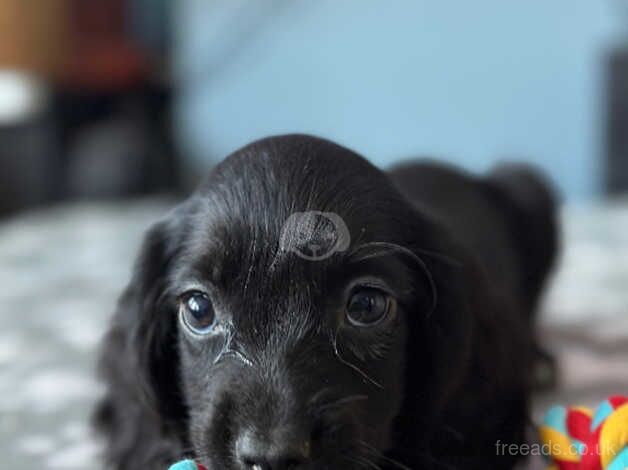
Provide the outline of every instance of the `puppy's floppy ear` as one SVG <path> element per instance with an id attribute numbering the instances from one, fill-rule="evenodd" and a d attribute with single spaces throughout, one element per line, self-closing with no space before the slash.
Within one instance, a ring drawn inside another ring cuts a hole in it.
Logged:
<path id="1" fill-rule="evenodd" d="M 509 311 L 509 306 L 492 288 L 476 260 L 438 229 L 431 230 L 422 225 L 425 237 L 413 251 L 426 265 L 415 273 L 418 281 L 425 283 L 426 276 L 430 277 L 437 299 L 432 305 L 418 304 L 419 312 L 410 312 L 406 375 L 406 395 L 401 415 L 400 440 L 407 449 L 417 442 L 410 437 L 418 429 L 425 431 L 424 437 L 432 440 L 433 449 L 446 442 L 441 451 L 451 451 L 453 443 L 460 443 L 461 436 L 474 436 L 473 430 L 481 429 L 482 416 L 491 406 L 494 415 L 508 423 L 516 430 L 526 418 L 526 402 L 519 398 L 526 385 L 526 362 L 525 351 L 529 349 L 525 327 L 518 316 Z M 496 397 L 512 397 L 508 411 L 496 410 Z M 457 420 L 460 416 L 468 418 L 462 424 Z M 419 436 L 420 445 L 429 445 L 424 441 Z M 454 420 L 455 427 L 448 428 Z"/>
<path id="2" fill-rule="evenodd" d="M 417 295 L 417 303 L 409 308 L 407 319 L 408 336 L 406 350 L 405 395 L 402 410 L 398 417 L 396 442 L 409 453 L 417 451 L 416 445 L 427 446 L 430 435 L 434 430 L 446 403 L 464 378 L 469 366 L 472 328 L 467 295 L 465 263 L 445 232 L 422 214 L 415 214 L 416 224 L 410 231 L 421 237 L 407 246 L 420 262 L 412 263 L 417 291 L 427 295 Z"/>
<path id="3" fill-rule="evenodd" d="M 176 315 L 172 305 L 166 297 L 167 278 L 173 259 L 180 248 L 179 228 L 173 218 L 156 224 L 147 232 L 138 258 L 135 265 L 132 279 L 121 299 L 117 316 L 122 322 L 128 322 L 126 329 L 128 333 L 126 348 L 130 361 L 129 365 L 136 370 L 138 383 L 142 388 L 142 397 L 148 405 L 159 410 L 163 416 L 171 417 L 181 411 L 179 391 Z"/>
<path id="4" fill-rule="evenodd" d="M 180 211 L 176 210 L 169 218 L 154 225 L 147 233 L 135 264 L 131 280 L 120 299 L 110 329 L 105 338 L 99 368 L 107 386 L 107 393 L 96 412 L 95 423 L 108 437 L 109 449 L 108 456 L 119 465 L 131 456 L 149 460 L 167 451 L 156 446 L 142 450 L 137 448 L 140 442 L 167 443 L 167 439 L 160 440 L 165 434 L 180 435 L 185 425 L 186 411 L 179 389 L 179 362 L 177 344 L 176 312 L 166 297 L 167 281 L 169 270 L 181 246 L 183 229 Z M 159 434 L 147 439 L 146 434 Z"/>
<path id="5" fill-rule="evenodd" d="M 430 291 L 429 302 L 417 306 L 422 310 L 414 313 L 413 326 L 422 337 L 421 342 L 428 350 L 423 352 L 423 358 L 428 361 L 429 380 L 434 398 L 439 402 L 446 400 L 451 391 L 460 381 L 467 365 L 472 330 L 467 293 L 469 287 L 466 282 L 467 268 L 461 254 L 441 242 L 447 238 L 442 234 L 438 234 L 439 242 L 436 246 L 434 251 L 416 248 L 415 254 L 423 261 L 424 265 L 416 274 L 418 282 L 428 285 Z"/>

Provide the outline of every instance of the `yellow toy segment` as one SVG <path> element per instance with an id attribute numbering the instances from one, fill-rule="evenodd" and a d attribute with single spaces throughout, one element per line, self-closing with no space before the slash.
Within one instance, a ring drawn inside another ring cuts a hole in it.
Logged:
<path id="1" fill-rule="evenodd" d="M 542 442 L 549 446 L 551 456 L 555 459 L 570 462 L 579 462 L 579 456 L 570 438 L 554 429 L 547 426 L 541 426 L 539 431 Z"/>
<path id="2" fill-rule="evenodd" d="M 600 452 L 602 467 L 607 468 L 615 457 L 619 454 L 624 447 L 628 446 L 628 404 L 625 404 L 614 411 L 607 419 L 602 428 L 600 436 Z"/>

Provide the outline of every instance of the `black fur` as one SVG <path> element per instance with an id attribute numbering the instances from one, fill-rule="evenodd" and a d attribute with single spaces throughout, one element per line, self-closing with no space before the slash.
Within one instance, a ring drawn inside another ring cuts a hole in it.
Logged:
<path id="1" fill-rule="evenodd" d="M 277 469 L 511 468 L 517 457 L 497 455 L 496 441 L 514 444 L 524 442 L 533 349 L 533 311 L 556 252 L 556 227 L 553 198 L 540 179 L 526 168 L 505 167 L 486 178 L 476 178 L 436 164 L 408 164 L 385 174 L 354 153 L 330 142 L 308 136 L 292 135 L 261 140 L 239 150 L 214 169 L 205 183 L 188 199 L 148 232 L 130 283 L 122 297 L 104 346 L 100 367 L 108 388 L 95 420 L 107 439 L 106 459 L 114 470 L 159 469 L 186 455 L 198 459 L 211 470 L 260 468 Z M 311 210 L 336 213 L 346 225 L 352 240 L 348 248 L 322 260 L 306 260 L 280 245 L 282 226 L 292 214 Z M 397 311 L 379 325 L 358 329 L 341 320 L 348 284 L 365 276 L 382 282 L 397 300 Z M 192 337 L 178 322 L 178 298 L 192 286 L 208 291 L 223 328 L 208 338 Z M 268 449 L 297 441 L 309 445 L 303 459 L 261 464 L 257 467 L 239 457 L 238 444 L 249 434 L 268 444 Z"/>

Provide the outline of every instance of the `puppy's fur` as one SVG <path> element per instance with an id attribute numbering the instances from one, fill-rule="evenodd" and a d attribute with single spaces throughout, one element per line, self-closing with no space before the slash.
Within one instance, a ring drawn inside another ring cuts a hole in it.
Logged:
<path id="1" fill-rule="evenodd" d="M 108 391 L 96 414 L 96 423 L 107 439 L 106 459 L 114 470 L 159 469 L 186 455 L 198 459 L 210 469 L 359 469 L 430 468 L 489 469 L 511 468 L 518 457 L 500 454 L 496 442 L 515 444 L 524 442 L 533 351 L 533 312 L 557 250 L 554 199 L 542 180 L 527 167 L 503 167 L 482 179 L 433 163 L 407 164 L 385 174 L 346 148 L 309 136 L 292 135 L 264 139 L 237 151 L 214 169 L 204 185 L 147 233 L 130 283 L 123 295 L 105 342 L 100 366 Z M 320 260 L 308 260 L 280 245 L 282 227 L 292 214 L 307 211 L 334 213 L 345 223 L 351 238 L 349 247 Z M 361 329 L 347 324 L 343 316 L 348 288 L 365 277 L 385 285 L 398 304 L 395 313 L 376 325 Z M 191 335 L 178 320 L 179 298 L 191 286 L 209 293 L 221 328 L 206 337 Z M 298 441 L 308 446 L 299 460 L 241 459 L 237 447 L 243 435 L 254 435 L 268 452 Z"/>

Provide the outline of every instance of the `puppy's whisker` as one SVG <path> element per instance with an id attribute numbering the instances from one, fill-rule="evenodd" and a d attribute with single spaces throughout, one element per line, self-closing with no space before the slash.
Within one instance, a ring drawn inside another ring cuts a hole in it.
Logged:
<path id="1" fill-rule="evenodd" d="M 280 255 L 284 252 L 278 243 L 273 254 L 272 260 L 268 268 L 268 272 L 269 274 L 273 273 L 279 260 Z"/>
<path id="2" fill-rule="evenodd" d="M 381 467 L 371 460 L 366 455 L 360 454 L 358 455 L 348 455 L 345 457 L 349 462 L 354 463 L 358 465 L 362 468 L 369 468 L 375 470 L 381 470 Z"/>
<path id="3" fill-rule="evenodd" d="M 387 255 L 403 249 L 403 246 L 389 242 L 368 242 L 364 244 L 360 244 L 358 239 L 355 244 L 356 248 L 349 256 L 356 256 L 357 261 L 374 257 Z M 464 266 L 462 262 L 446 254 L 431 250 L 420 248 L 415 248 L 412 250 L 422 254 L 455 266 L 460 267 Z M 377 252 L 367 255 L 364 257 L 357 254 L 361 251 L 375 247 L 377 248 L 383 246 L 389 249 L 385 251 Z"/>
<path id="4" fill-rule="evenodd" d="M 340 398 L 336 400 L 329 403 L 326 403 L 319 407 L 319 411 L 324 411 L 335 408 L 340 407 L 346 404 L 358 401 L 368 400 L 368 395 L 360 394 L 362 395 L 352 395 Z"/>
<path id="5" fill-rule="evenodd" d="M 378 459 L 382 460 L 400 469 L 405 470 L 411 470 L 410 468 L 394 459 L 388 457 L 381 452 L 365 442 L 360 440 L 358 443 L 361 446 L 368 452 Z"/>
<path id="6" fill-rule="evenodd" d="M 462 262 L 445 254 L 429 250 L 419 248 L 415 248 L 416 251 L 427 256 L 434 258 L 459 268 L 463 267 L 464 265 Z"/>
<path id="7" fill-rule="evenodd" d="M 251 252 L 250 256 L 251 260 L 249 261 L 250 265 L 247 274 L 243 289 L 243 294 L 246 295 L 251 276 L 255 265 L 254 261 L 253 261 L 255 256 L 257 244 L 257 237 L 255 232 L 253 238 Z"/>
<path id="8" fill-rule="evenodd" d="M 357 372 L 365 379 L 380 389 L 384 389 L 384 387 L 359 368 L 359 367 L 346 360 L 340 355 L 337 344 L 337 332 L 332 339 L 332 344 L 335 355 L 341 363 L 347 366 Z"/>
<path id="9" fill-rule="evenodd" d="M 377 470 L 381 470 L 381 468 L 373 458 L 367 454 L 363 453 L 362 452 L 359 456 L 360 461 L 368 468 L 371 468 Z"/>

